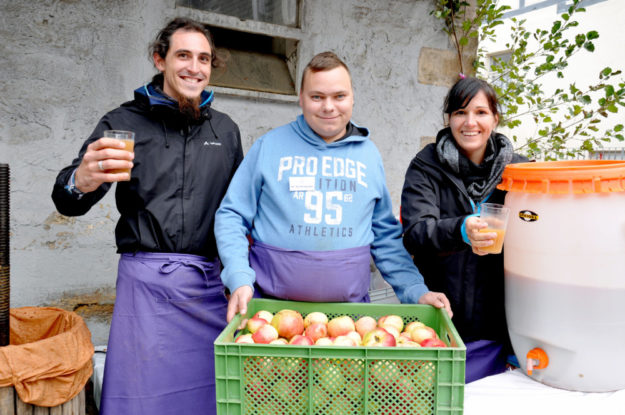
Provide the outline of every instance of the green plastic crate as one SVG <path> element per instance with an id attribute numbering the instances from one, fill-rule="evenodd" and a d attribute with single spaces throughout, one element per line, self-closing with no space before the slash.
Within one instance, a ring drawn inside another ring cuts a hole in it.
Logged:
<path id="1" fill-rule="evenodd" d="M 388 415 L 461 415 L 463 410 L 466 348 L 446 312 L 426 305 L 343 303 L 312 303 L 254 299 L 248 304 L 248 317 L 263 309 L 274 313 L 282 309 L 298 310 L 304 316 L 313 311 L 323 311 L 330 319 L 344 314 L 356 319 L 365 314 L 376 318 L 389 314 L 401 315 L 406 323 L 418 320 L 433 328 L 450 347 L 444 348 L 360 347 L 239 344 L 232 342 L 243 317 L 238 314 L 215 341 L 217 411 L 218 415 L 300 415 L 304 414 L 327 415 L 358 415 L 365 414 Z"/>

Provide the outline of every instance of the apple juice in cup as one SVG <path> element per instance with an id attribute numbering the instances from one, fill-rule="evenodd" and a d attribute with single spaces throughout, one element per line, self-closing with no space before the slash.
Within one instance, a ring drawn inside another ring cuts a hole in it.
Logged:
<path id="1" fill-rule="evenodd" d="M 493 245 L 481 248 L 482 251 L 497 254 L 502 252 L 503 244 L 505 237 L 505 232 L 507 224 L 509 212 L 509 208 L 503 206 L 503 205 L 492 203 L 484 203 L 480 205 L 480 218 L 489 225 L 485 228 L 481 229 L 480 232 L 485 233 L 496 233 L 497 235 Z"/>
<path id="2" fill-rule="evenodd" d="M 104 137 L 117 139 L 121 141 L 125 144 L 125 151 L 134 152 L 134 145 L 135 133 L 131 131 L 119 130 L 106 130 L 102 133 Z M 111 173 L 128 173 L 130 178 L 131 169 L 112 169 L 108 171 Z"/>

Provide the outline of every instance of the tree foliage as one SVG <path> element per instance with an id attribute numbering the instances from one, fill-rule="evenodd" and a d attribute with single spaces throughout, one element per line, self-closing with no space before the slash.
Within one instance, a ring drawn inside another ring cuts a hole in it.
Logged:
<path id="1" fill-rule="evenodd" d="M 594 42 L 600 37 L 595 29 L 584 33 L 573 33 L 578 25 L 578 16 L 586 10 L 580 6 L 581 0 L 574 0 L 567 12 L 562 14 L 548 27 L 530 31 L 524 26 L 527 21 L 511 18 L 511 34 L 505 45 L 510 54 L 505 59 L 497 56 L 488 57 L 482 47 L 478 49 L 474 66 L 478 76 L 489 81 L 497 92 L 502 108 L 502 125 L 510 129 L 515 146 L 531 158 L 555 159 L 574 157 L 598 149 L 605 143 L 624 140 L 622 123 L 614 125 L 603 122 L 625 106 L 625 85 L 620 71 L 607 67 L 598 72 L 596 79 L 589 80 L 589 86 L 577 88 L 575 81 L 567 77 L 567 69 L 571 58 L 578 54 L 591 54 L 595 48 Z M 497 26 L 503 25 L 503 15 L 511 7 L 498 5 L 497 0 L 474 0 L 475 9 L 465 0 L 435 0 L 436 5 L 433 15 L 444 22 L 444 29 L 450 36 L 458 53 L 459 61 L 462 69 L 462 53 L 471 38 L 477 38 L 480 45 L 497 39 Z M 534 121 L 535 131 L 530 137 L 519 137 L 514 131 L 529 119 Z M 548 85 L 554 78 L 563 79 L 556 84 L 568 86 L 554 89 Z M 485 59 L 491 59 L 490 66 L 486 72 Z"/>

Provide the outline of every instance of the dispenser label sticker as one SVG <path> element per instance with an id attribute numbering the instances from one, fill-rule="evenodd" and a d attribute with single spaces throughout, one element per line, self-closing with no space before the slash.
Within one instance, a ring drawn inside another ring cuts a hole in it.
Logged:
<path id="1" fill-rule="evenodd" d="M 533 222 L 538 220 L 539 218 L 538 214 L 532 211 L 528 210 L 521 210 L 523 211 L 519 211 L 518 215 L 520 219 L 526 222 Z"/>

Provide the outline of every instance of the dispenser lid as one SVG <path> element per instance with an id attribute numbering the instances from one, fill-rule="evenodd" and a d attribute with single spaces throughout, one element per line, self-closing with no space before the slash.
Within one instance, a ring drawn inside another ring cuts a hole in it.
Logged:
<path id="1" fill-rule="evenodd" d="M 625 161 L 617 160 L 571 160 L 567 161 L 534 162 L 511 164 L 507 165 L 502 176 L 502 181 L 497 187 L 502 190 L 517 192 L 555 194 L 567 194 L 621 192 L 625 192 Z"/>

